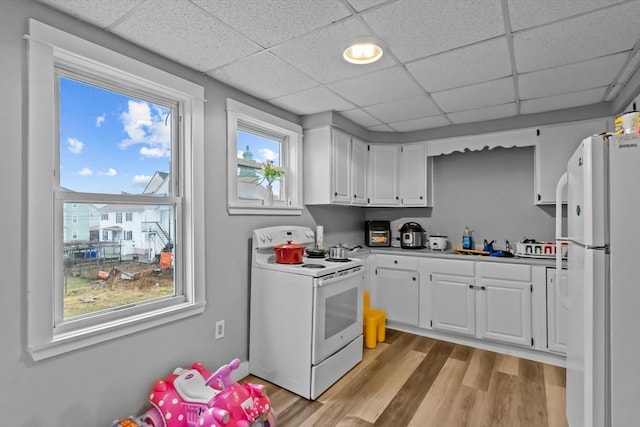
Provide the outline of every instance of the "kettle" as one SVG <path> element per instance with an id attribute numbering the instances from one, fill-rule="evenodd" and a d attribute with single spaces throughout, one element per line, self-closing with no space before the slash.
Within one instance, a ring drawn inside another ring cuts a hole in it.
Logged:
<path id="1" fill-rule="evenodd" d="M 424 248 L 426 243 L 426 237 L 425 239 L 426 232 L 421 225 L 415 222 L 409 222 L 402 225 L 400 229 L 401 237 L 401 247 L 407 249 L 417 249 Z"/>

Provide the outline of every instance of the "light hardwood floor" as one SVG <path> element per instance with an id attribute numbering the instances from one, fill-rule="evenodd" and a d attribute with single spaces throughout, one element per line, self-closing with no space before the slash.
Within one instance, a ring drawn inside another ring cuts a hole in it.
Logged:
<path id="1" fill-rule="evenodd" d="M 363 361 L 342 378 L 315 401 L 309 401 L 279 387 L 252 376 L 245 380 L 266 385 L 268 395 L 276 412 L 278 427 L 325 426 L 361 426 L 480 427 L 516 426 L 547 427 L 566 427 L 565 404 L 565 369 L 523 359 L 387 329 L 387 341 L 379 344 L 376 349 L 365 349 Z"/>

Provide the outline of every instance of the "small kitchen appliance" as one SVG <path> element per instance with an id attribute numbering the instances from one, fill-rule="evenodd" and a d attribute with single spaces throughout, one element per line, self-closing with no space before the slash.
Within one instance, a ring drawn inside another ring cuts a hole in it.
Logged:
<path id="1" fill-rule="evenodd" d="M 448 242 L 447 237 L 448 236 L 436 235 L 432 235 L 430 236 L 429 237 L 429 246 L 431 250 L 436 250 L 441 251 L 446 250 Z"/>
<path id="2" fill-rule="evenodd" d="M 419 249 L 425 247 L 426 240 L 425 235 L 426 233 L 423 227 L 419 224 L 415 222 L 409 222 L 402 225 L 400 230 L 401 238 L 401 247 L 407 249 Z"/>
<path id="3" fill-rule="evenodd" d="M 391 232 L 390 221 L 378 220 L 367 220 L 365 223 L 365 244 L 370 247 L 387 247 L 391 245 Z"/>

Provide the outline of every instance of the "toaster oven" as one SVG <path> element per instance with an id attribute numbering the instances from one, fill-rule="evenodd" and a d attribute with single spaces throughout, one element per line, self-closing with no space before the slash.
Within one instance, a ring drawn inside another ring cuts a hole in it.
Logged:
<path id="1" fill-rule="evenodd" d="M 367 220 L 365 223 L 365 244 L 370 247 L 386 247 L 391 246 L 391 232 L 390 221 L 376 220 Z"/>

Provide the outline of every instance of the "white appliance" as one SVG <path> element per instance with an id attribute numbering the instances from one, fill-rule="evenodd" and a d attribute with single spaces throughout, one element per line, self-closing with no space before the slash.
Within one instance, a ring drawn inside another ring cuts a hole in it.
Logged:
<path id="1" fill-rule="evenodd" d="M 314 232 L 307 227 L 293 226 L 276 226 L 253 230 L 251 280 L 249 364 L 250 373 L 304 397 L 313 400 L 362 360 L 363 348 L 363 289 L 364 271 L 363 260 L 349 259 L 332 261 L 324 258 L 309 258 L 305 256 L 302 264 L 277 264 L 272 247 L 288 241 L 310 247 L 314 246 Z"/>
<path id="2" fill-rule="evenodd" d="M 567 218 L 567 237 L 558 237 L 559 242 L 568 241 L 568 294 L 566 298 L 568 309 L 567 367 L 567 416 L 570 427 L 626 427 L 640 425 L 640 371 L 637 360 L 640 356 L 640 337 L 638 325 L 640 321 L 640 223 L 640 135 L 621 135 L 617 136 L 593 136 L 584 140 L 569 161 L 568 170 L 558 184 L 556 195 L 556 235 L 560 236 L 561 206 L 560 197 L 565 183 L 568 191 Z M 560 251 L 558 247 L 556 272 L 561 271 Z"/>

